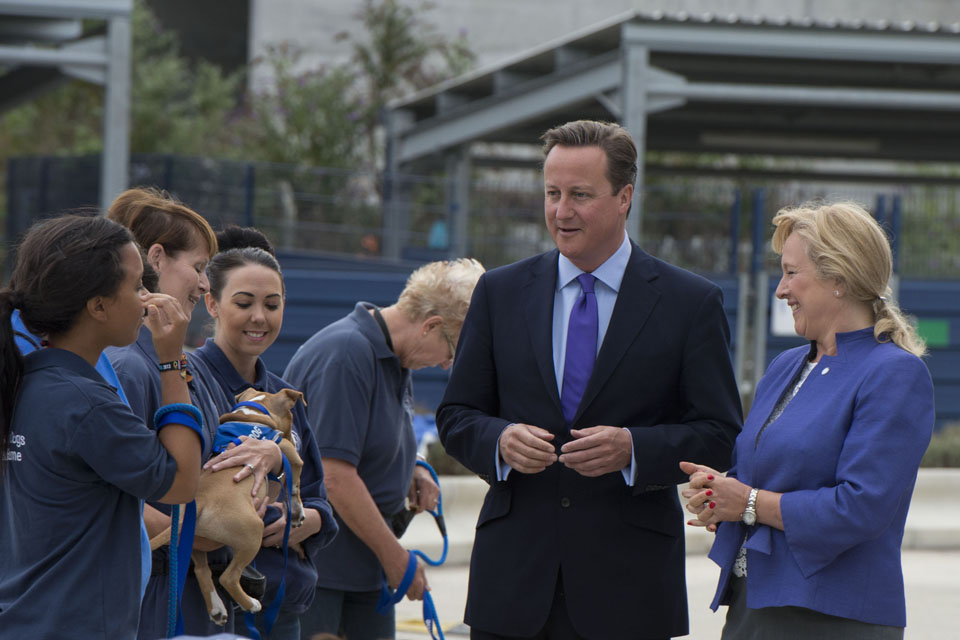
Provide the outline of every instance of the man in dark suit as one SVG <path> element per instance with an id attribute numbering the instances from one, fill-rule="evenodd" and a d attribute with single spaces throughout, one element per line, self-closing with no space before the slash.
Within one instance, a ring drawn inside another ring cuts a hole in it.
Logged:
<path id="1" fill-rule="evenodd" d="M 704 279 L 645 254 L 624 233 L 636 179 L 637 149 L 627 130 L 614 124 L 577 120 L 544 133 L 545 219 L 558 249 L 486 273 L 478 283 L 464 325 L 453 370 L 437 420 L 445 450 L 491 484 L 480 512 L 472 558 L 466 617 L 473 638 L 596 638 L 600 639 L 665 638 L 688 633 L 684 569 L 683 519 L 675 485 L 687 480 L 677 464 L 683 460 L 707 460 L 715 468 L 726 469 L 743 418 L 728 352 L 729 333 L 719 288 Z"/>

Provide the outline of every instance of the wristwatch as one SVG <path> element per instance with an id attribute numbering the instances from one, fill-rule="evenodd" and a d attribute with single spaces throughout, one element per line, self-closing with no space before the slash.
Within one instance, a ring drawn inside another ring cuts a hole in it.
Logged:
<path id="1" fill-rule="evenodd" d="M 757 520 L 756 505 L 759 489 L 755 488 L 751 488 L 745 510 L 741 515 L 742 522 L 748 526 L 754 526 Z"/>

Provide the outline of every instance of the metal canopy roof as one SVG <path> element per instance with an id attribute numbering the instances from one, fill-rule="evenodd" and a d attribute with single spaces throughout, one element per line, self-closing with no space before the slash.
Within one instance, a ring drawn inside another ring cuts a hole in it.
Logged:
<path id="1" fill-rule="evenodd" d="M 453 80 L 392 104 L 399 163 L 404 163 L 468 142 L 533 142 L 548 127 L 577 118 L 623 119 L 622 84 L 627 50 L 639 49 L 649 56 L 641 88 L 646 94 L 646 149 L 930 160 L 960 160 L 960 25 L 928 25 L 762 19 L 672 16 L 632 13 L 532 50 L 500 64 Z"/>
<path id="2" fill-rule="evenodd" d="M 643 150 L 882 159 L 960 162 L 960 25 L 823 21 L 631 12 L 530 50 L 504 62 L 446 82 L 389 105 L 387 123 L 389 141 L 388 168 L 397 169 L 460 153 L 472 143 L 537 143 L 540 133 L 553 126 L 580 118 L 617 120 L 629 129 Z M 639 233 L 639 215 L 631 216 L 632 233 Z M 640 209 L 641 174 L 633 210 Z"/>
<path id="3" fill-rule="evenodd" d="M 105 91 L 103 147 L 101 167 L 101 205 L 104 209 L 126 186 L 129 153 L 130 23 L 132 0 L 0 0 L 0 113 L 71 77 L 104 86 Z M 83 38 L 83 19 L 106 20 L 106 33 Z"/>

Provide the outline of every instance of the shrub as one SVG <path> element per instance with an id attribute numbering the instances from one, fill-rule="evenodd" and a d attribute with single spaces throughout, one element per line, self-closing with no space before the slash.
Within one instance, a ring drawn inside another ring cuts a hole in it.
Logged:
<path id="1" fill-rule="evenodd" d="M 921 462 L 921 467 L 960 467 L 960 423 L 950 423 L 934 433 L 930 444 Z"/>
<path id="2" fill-rule="evenodd" d="M 434 441 L 428 445 L 426 457 L 428 462 L 434 469 L 438 475 L 474 475 L 471 471 L 445 452 L 445 449 L 439 441 Z"/>

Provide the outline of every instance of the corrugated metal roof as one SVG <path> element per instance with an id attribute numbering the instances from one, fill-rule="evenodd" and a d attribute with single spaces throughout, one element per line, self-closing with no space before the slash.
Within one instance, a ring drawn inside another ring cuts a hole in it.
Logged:
<path id="1" fill-rule="evenodd" d="M 620 46 L 625 25 L 662 25 L 667 28 L 687 26 L 698 28 L 755 28 L 768 34 L 772 31 L 795 34 L 822 32 L 837 35 L 845 33 L 865 36 L 889 34 L 894 38 L 913 37 L 943 39 L 945 35 L 954 43 L 952 36 L 960 34 L 960 22 L 946 24 L 935 22 L 894 22 L 883 20 L 847 20 L 800 17 L 678 12 L 646 11 L 637 10 L 618 14 L 602 21 L 516 53 L 493 63 L 391 102 L 390 108 L 412 107 L 430 100 L 436 95 L 450 91 L 464 91 L 472 94 L 475 88 L 484 87 L 480 92 L 486 93 L 495 73 L 519 71 L 538 75 L 537 67 L 547 65 L 556 51 L 564 48 L 588 51 L 593 55 L 617 50 Z M 771 55 L 776 57 L 776 52 L 771 49 Z"/>
<path id="2" fill-rule="evenodd" d="M 897 22 L 880 19 L 839 19 L 784 16 L 742 15 L 734 13 L 722 14 L 708 12 L 702 13 L 653 11 L 653 12 L 638 11 L 632 13 L 631 18 L 639 21 L 673 23 L 690 23 L 769 27 L 782 28 L 786 27 L 860 31 L 881 31 L 923 33 L 943 33 L 960 34 L 960 22 L 942 23 L 935 21 L 920 22 L 908 21 Z"/>

